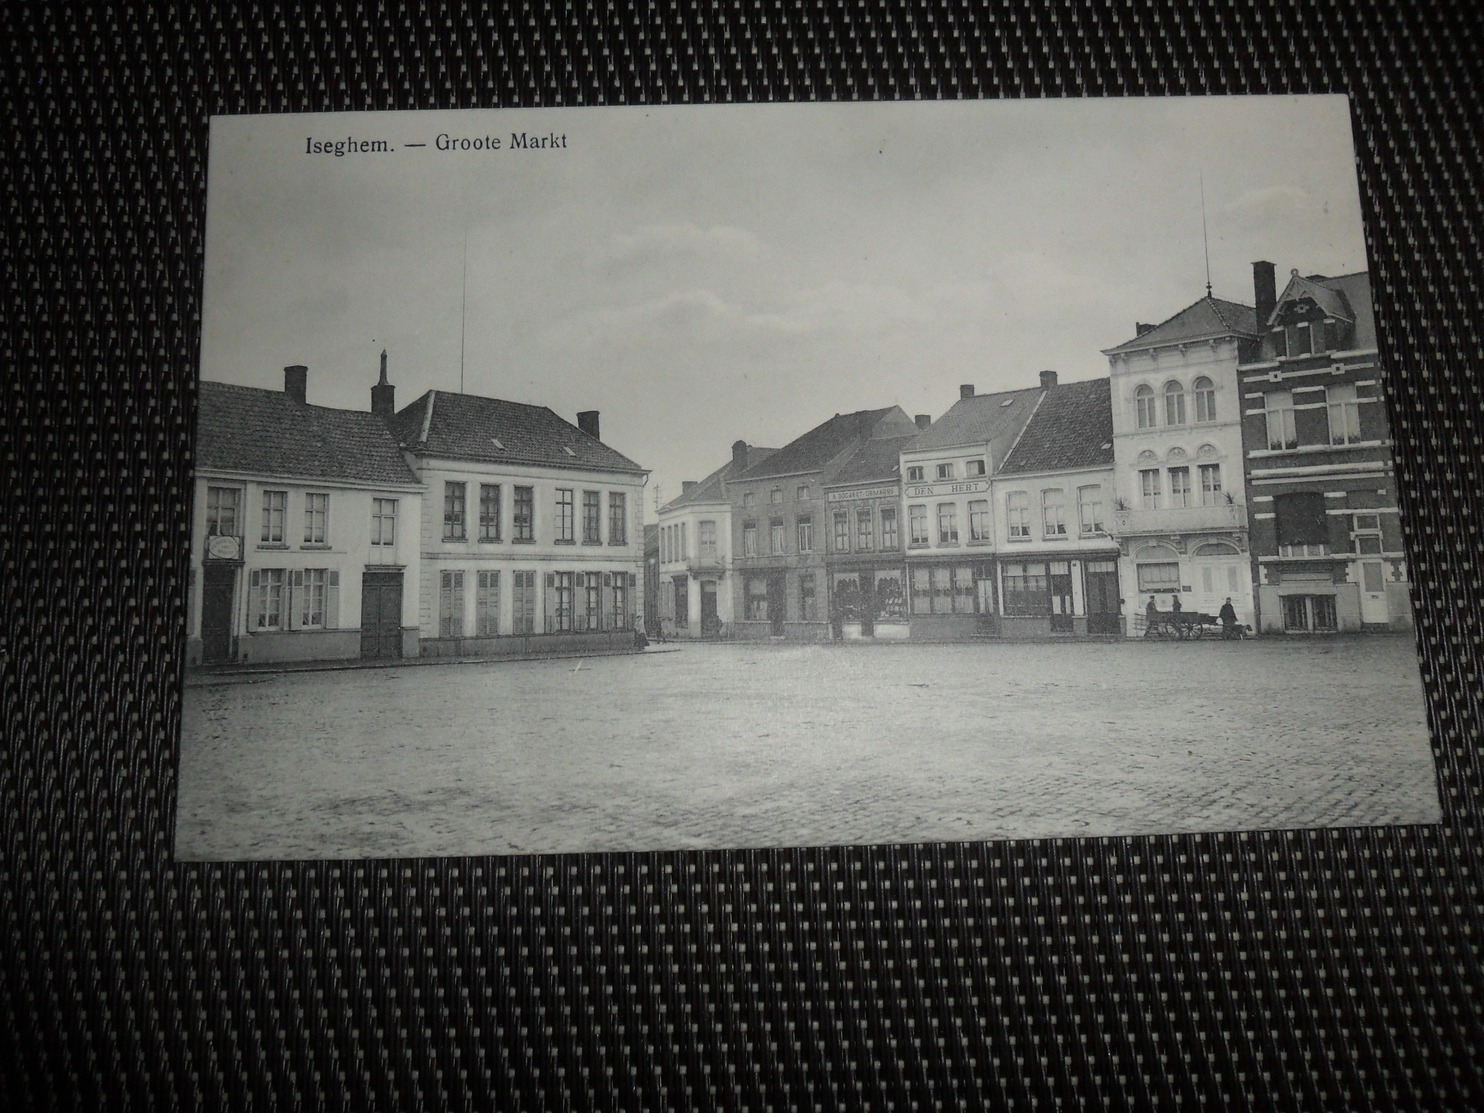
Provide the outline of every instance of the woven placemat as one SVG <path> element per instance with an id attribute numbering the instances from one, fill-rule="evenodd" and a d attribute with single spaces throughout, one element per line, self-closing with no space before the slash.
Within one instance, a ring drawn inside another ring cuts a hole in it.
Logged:
<path id="1" fill-rule="evenodd" d="M 3 677 L 0 681 L 0 1102 L 19 1107 L 506 1107 L 523 1108 L 1478 1107 L 1481 1078 L 1480 613 L 1480 179 L 1479 18 L 1471 6 L 1161 2 L 1049 5 L 770 3 L 746 10 L 675 0 L 570 13 L 547 5 L 402 15 L 350 1 L 152 12 L 111 5 L 7 4 L 0 19 L 6 85 L 5 206 Z M 833 849 L 381 862 L 178 865 L 171 858 L 183 662 L 190 478 L 205 209 L 207 117 L 220 113 L 492 106 L 1341 91 L 1352 96 L 1382 349 L 1390 370 L 1396 453 L 1444 814 L 1438 827 Z"/>

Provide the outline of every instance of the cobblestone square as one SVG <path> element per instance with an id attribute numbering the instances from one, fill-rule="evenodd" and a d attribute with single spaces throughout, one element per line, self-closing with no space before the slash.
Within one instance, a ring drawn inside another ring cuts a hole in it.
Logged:
<path id="1" fill-rule="evenodd" d="M 684 645 L 673 651 L 594 659 L 450 664 L 193 679 L 185 690 L 176 853 L 186 860 L 445 856 L 1021 839 L 1038 837 L 1430 823 L 1440 819 L 1435 773 L 1413 644 L 1402 637 L 1357 637 L 1314 640 L 848 646 Z"/>

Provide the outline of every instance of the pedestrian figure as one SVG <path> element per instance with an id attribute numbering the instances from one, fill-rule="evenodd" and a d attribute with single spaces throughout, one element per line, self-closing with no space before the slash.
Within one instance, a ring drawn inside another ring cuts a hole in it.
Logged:
<path id="1" fill-rule="evenodd" d="M 1159 613 L 1155 596 L 1151 595 L 1146 607 L 1146 628 L 1145 632 L 1146 636 L 1152 633 L 1158 621 L 1158 615 Z"/>
<path id="2" fill-rule="evenodd" d="M 1172 612 L 1177 615 L 1183 612 L 1182 602 L 1180 598 L 1177 594 L 1172 596 Z"/>
<path id="3" fill-rule="evenodd" d="M 1229 639 L 1236 635 L 1237 621 L 1237 616 L 1230 597 L 1227 597 L 1218 614 L 1223 627 L 1223 637 Z"/>

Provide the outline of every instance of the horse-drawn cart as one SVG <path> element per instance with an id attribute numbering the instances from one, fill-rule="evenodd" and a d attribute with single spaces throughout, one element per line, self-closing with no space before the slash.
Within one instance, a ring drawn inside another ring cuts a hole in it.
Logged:
<path id="1" fill-rule="evenodd" d="M 1189 639 L 1198 639 L 1208 635 L 1221 635 L 1223 631 L 1222 621 L 1216 616 L 1202 613 L 1183 611 L 1179 612 L 1146 612 L 1144 633 L 1144 638 Z"/>

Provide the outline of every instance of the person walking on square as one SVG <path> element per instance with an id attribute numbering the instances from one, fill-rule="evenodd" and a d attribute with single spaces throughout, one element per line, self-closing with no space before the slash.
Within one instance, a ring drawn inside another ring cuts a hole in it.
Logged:
<path id="1" fill-rule="evenodd" d="M 1230 597 L 1227 597 L 1217 615 L 1222 624 L 1224 638 L 1230 638 L 1236 633 L 1237 625 L 1237 616 Z"/>
<path id="2" fill-rule="evenodd" d="M 1146 620 L 1145 636 L 1153 632 L 1154 628 L 1158 621 L 1158 610 L 1155 596 L 1151 594 L 1145 610 Z"/>
<path id="3" fill-rule="evenodd" d="M 1180 598 L 1177 594 L 1172 596 L 1172 612 L 1177 615 L 1183 612 L 1183 606 Z"/>

